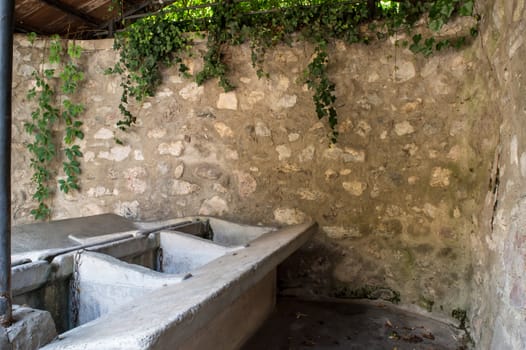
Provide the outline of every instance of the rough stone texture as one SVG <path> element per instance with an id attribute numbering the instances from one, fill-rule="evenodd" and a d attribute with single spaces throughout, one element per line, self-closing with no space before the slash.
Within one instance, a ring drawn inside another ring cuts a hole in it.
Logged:
<path id="1" fill-rule="evenodd" d="M 526 75 L 524 75 L 524 62 L 526 55 L 526 47 L 524 43 L 524 34 L 526 23 L 525 0 L 505 1 L 486 0 L 478 2 L 478 11 L 482 13 L 481 36 L 476 52 L 488 65 L 480 70 L 488 88 L 492 93 L 487 103 L 495 106 L 495 115 L 501 115 L 503 120 L 500 129 L 500 139 L 491 173 L 490 190 L 486 197 L 484 210 L 478 217 L 481 229 L 471 236 L 473 256 L 472 302 L 469 308 L 469 313 L 474 339 L 479 349 L 526 349 L 526 235 L 524 229 L 526 225 L 526 202 L 524 198 L 526 187 L 524 164 L 526 153 L 526 127 L 524 121 L 526 114 Z"/>
<path id="2" fill-rule="evenodd" d="M 414 132 L 414 128 L 413 127 L 408 121 L 403 121 L 405 122 L 402 122 L 395 124 L 395 133 L 399 136 L 401 136 L 413 133 Z"/>
<path id="3" fill-rule="evenodd" d="M 235 176 L 237 180 L 238 186 L 238 192 L 241 198 L 242 197 L 246 197 L 252 194 L 256 191 L 257 187 L 257 183 L 253 176 L 248 173 L 237 171 L 232 172 Z"/>
<path id="4" fill-rule="evenodd" d="M 361 196 L 367 187 L 367 184 L 363 182 L 357 181 L 353 181 L 349 182 L 343 182 L 342 185 L 344 189 L 354 196 Z"/>
<path id="5" fill-rule="evenodd" d="M 288 225 L 292 225 L 301 223 L 305 221 L 305 214 L 297 209 L 289 208 L 277 208 L 274 212 L 274 218 L 278 223 Z"/>
<path id="6" fill-rule="evenodd" d="M 222 138 L 229 137 L 233 137 L 234 135 L 232 129 L 225 124 L 221 122 L 214 124 L 214 127 L 217 132 Z"/>
<path id="7" fill-rule="evenodd" d="M 194 102 L 198 101 L 199 97 L 204 94 L 204 88 L 203 86 L 199 86 L 194 82 L 192 82 L 187 85 L 179 91 L 179 94 L 183 99 L 188 100 Z"/>
<path id="8" fill-rule="evenodd" d="M 218 196 L 211 197 L 213 198 L 205 200 L 199 210 L 199 215 L 212 216 L 220 216 L 227 215 L 229 209 L 226 201 Z"/>
<path id="9" fill-rule="evenodd" d="M 14 306 L 13 311 L 13 317 L 15 321 L 11 326 L 6 329 L 2 328 L 0 338 L 0 345 L 2 349 L 17 350 L 36 350 L 51 342 L 57 335 L 54 322 L 49 312 L 41 310 L 32 309 L 28 307 L 20 306 Z"/>
<path id="10" fill-rule="evenodd" d="M 219 98 L 217 102 L 217 108 L 219 109 L 223 109 L 236 110 L 238 106 L 238 102 L 237 97 L 235 92 L 230 92 L 228 93 L 221 93 L 219 94 Z"/>
<path id="11" fill-rule="evenodd" d="M 448 187 L 450 184 L 450 180 L 451 170 L 442 168 L 440 167 L 436 167 L 432 169 L 430 184 L 430 186 L 435 187 Z"/>
<path id="12" fill-rule="evenodd" d="M 125 160 L 129 155 L 131 151 L 131 150 L 130 146 L 114 146 L 108 151 L 102 151 L 98 153 L 98 158 L 119 162 Z"/>
<path id="13" fill-rule="evenodd" d="M 190 183 L 191 182 L 180 180 L 174 180 L 172 183 L 170 194 L 173 195 L 187 195 L 197 191 L 200 189 L 198 185 Z"/>
<path id="14" fill-rule="evenodd" d="M 197 166 L 194 172 L 194 175 L 199 178 L 204 179 L 213 180 L 217 180 L 221 177 L 222 173 L 222 171 L 215 166 L 213 165 L 207 164 L 204 164 Z"/>
<path id="15" fill-rule="evenodd" d="M 134 219 L 152 220 L 203 213 L 215 214 L 247 223 L 290 224 L 313 218 L 323 227 L 312 241 L 313 250 L 306 249 L 287 279 L 297 281 L 307 293 L 350 298 L 365 287 L 378 291 L 373 295 L 390 298 L 400 292 L 400 302 L 448 316 L 454 308 L 468 309 L 473 294 L 469 289 L 474 274 L 469 246 L 486 223 L 479 215 L 484 205 L 498 136 L 499 114 L 494 106 L 486 58 L 477 44 L 462 51 L 445 50 L 428 59 L 395 45 L 394 39 L 363 45 L 331 44 L 329 73 L 336 84 L 339 140 L 330 147 L 328 123 L 317 119 L 311 93 L 298 83 L 315 50 L 311 45 L 300 42 L 267 50 L 265 68 L 270 78 L 260 80 L 251 66 L 249 45 L 224 49 L 232 69 L 229 78 L 239 89 L 226 94 L 213 80 L 199 87 L 179 76 L 175 66 L 163 71 L 164 82 L 157 95 L 131 107 L 140 122 L 127 133 L 117 130 L 120 79 L 102 74 L 105 68 L 113 66 L 119 54 L 111 50 L 85 50 L 82 60 L 86 75 L 79 98 L 86 104 L 81 182 L 82 192 L 66 195 L 57 192 L 53 199 L 53 218 L 64 218 L 110 211 Z M 41 49 L 32 49 L 21 36 L 16 36 L 14 48 L 21 53 L 14 66 L 13 137 L 13 223 L 31 222 L 32 197 L 31 174 L 23 124 L 29 118 L 34 104 L 25 100 L 27 89 L 34 83 L 27 73 L 40 62 Z M 513 305 L 520 305 L 521 287 L 510 284 L 507 295 L 513 294 Z M 198 43 L 191 66 L 200 67 L 204 43 Z M 111 133 L 125 143 L 117 146 L 110 137 Z M 524 150 L 519 133 L 517 150 Z M 522 109 L 508 111 L 518 117 Z M 508 81 L 517 80 L 510 74 Z"/>
<path id="16" fill-rule="evenodd" d="M 171 155 L 176 157 L 180 156 L 183 152 L 184 150 L 184 146 L 181 140 L 176 142 L 173 142 L 169 144 L 167 143 L 162 143 L 158 146 L 158 150 L 160 155 Z"/>

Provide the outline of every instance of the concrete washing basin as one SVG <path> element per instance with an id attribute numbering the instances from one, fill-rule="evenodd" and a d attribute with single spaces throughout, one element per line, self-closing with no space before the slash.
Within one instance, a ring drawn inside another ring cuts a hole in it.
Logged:
<path id="1" fill-rule="evenodd" d="M 39 231 L 34 225 L 19 228 L 13 238 L 21 237 L 13 255 L 17 263 L 13 268 L 13 293 L 15 303 L 28 305 L 34 308 L 46 310 L 50 313 L 60 335 L 42 349 L 238 349 L 254 333 L 274 308 L 276 267 L 303 244 L 316 229 L 316 224 L 310 223 L 281 228 L 242 225 L 214 218 L 193 217 L 146 223 L 124 221 L 112 214 L 67 220 L 62 227 L 58 221 L 51 224 L 53 232 L 40 235 L 56 233 L 52 244 L 39 246 L 27 237 Z M 90 220 L 99 223 L 103 220 L 111 227 L 114 220 L 116 231 L 107 228 L 90 231 Z M 78 228 L 79 224 L 87 229 L 69 233 L 63 226 Z M 23 242 L 31 242 L 30 247 L 25 250 Z"/>

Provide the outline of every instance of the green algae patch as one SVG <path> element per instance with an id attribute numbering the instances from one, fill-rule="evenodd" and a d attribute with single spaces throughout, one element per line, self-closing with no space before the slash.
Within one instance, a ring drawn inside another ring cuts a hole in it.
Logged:
<path id="1" fill-rule="evenodd" d="M 379 300 L 383 300 L 391 302 L 397 305 L 400 301 L 400 293 L 388 287 L 382 286 L 369 285 L 365 285 L 357 288 L 351 288 L 347 286 L 343 286 L 337 287 L 335 291 L 334 296 L 338 298 L 351 299 L 360 299 Z"/>

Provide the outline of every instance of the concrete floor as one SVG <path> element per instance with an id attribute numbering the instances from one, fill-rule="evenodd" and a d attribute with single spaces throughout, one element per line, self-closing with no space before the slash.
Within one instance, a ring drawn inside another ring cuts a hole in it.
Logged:
<path id="1" fill-rule="evenodd" d="M 242 350 L 336 349 L 357 350 L 410 350 L 414 349 L 437 350 L 452 350 L 469 349 L 464 344 L 462 332 L 450 325 L 398 309 L 384 303 L 364 301 L 328 302 L 318 302 L 306 301 L 290 298 L 278 298 L 276 310 L 258 332 L 248 342 Z"/>

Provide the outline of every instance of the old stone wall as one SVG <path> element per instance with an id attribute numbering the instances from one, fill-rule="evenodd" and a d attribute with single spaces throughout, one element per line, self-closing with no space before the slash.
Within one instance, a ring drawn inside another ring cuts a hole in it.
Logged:
<path id="1" fill-rule="evenodd" d="M 488 102 L 496 106 L 498 114 L 502 115 L 503 120 L 500 129 L 499 142 L 495 158 L 490 185 L 493 189 L 486 197 L 485 208 L 481 215 L 481 234 L 474 235 L 472 240 L 474 264 L 473 294 L 471 310 L 471 321 L 474 339 L 479 349 L 526 349 L 526 203 L 525 199 L 526 187 L 526 127 L 524 122 L 526 115 L 526 76 L 524 72 L 524 62 L 526 55 L 525 37 L 526 17 L 524 0 L 507 1 L 497 0 L 478 1 L 478 11 L 482 14 L 480 42 L 477 49 L 482 59 L 487 61 L 488 65 L 485 71 L 481 71 L 488 83 L 488 87 L 492 92 Z"/>
<path id="2" fill-rule="evenodd" d="M 316 119 L 310 91 L 301 83 L 302 73 L 315 51 L 310 45 L 300 42 L 268 51 L 265 66 L 269 79 L 258 79 L 250 63 L 249 46 L 229 48 L 226 59 L 233 68 L 229 76 L 238 89 L 225 94 L 213 80 L 201 86 L 179 76 L 174 67 L 163 71 L 164 82 L 156 96 L 132 107 L 140 122 L 127 133 L 119 132 L 114 125 L 120 117 L 117 107 L 120 96 L 119 78 L 103 75 L 104 69 L 113 65 L 118 57 L 110 41 L 80 42 L 85 50 L 82 57 L 86 78 L 78 99 L 86 103 L 81 184 L 81 193 L 56 194 L 52 202 L 54 219 L 113 212 L 133 219 L 147 220 L 194 214 L 213 215 L 244 222 L 285 225 L 313 218 L 322 227 L 314 239 L 281 274 L 283 292 L 349 297 L 383 298 L 448 316 L 453 308 L 468 309 L 472 274 L 471 241 L 480 231 L 480 217 L 488 187 L 497 142 L 499 117 L 490 101 L 491 90 L 480 70 L 482 60 L 475 48 L 442 52 L 426 59 L 395 45 L 395 37 L 383 42 L 349 46 L 339 41 L 332 44 L 330 74 L 336 83 L 340 138 L 336 145 L 330 145 L 327 124 Z M 13 149 L 13 219 L 16 224 L 31 221 L 32 196 L 31 173 L 23 124 L 35 106 L 24 99 L 26 92 L 34 83 L 30 74 L 41 67 L 47 42 L 39 41 L 34 48 L 22 35 L 15 38 Z M 197 43 L 193 57 L 186 61 L 192 72 L 200 71 L 204 43 Z M 124 145 L 117 145 L 113 138 L 123 139 Z M 457 31 L 455 24 L 447 30 Z"/>

